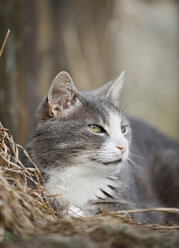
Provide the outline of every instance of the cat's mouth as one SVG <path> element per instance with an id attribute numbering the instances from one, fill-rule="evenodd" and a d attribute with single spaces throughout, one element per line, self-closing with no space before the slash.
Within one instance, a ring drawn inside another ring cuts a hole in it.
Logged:
<path id="1" fill-rule="evenodd" d="M 95 158 L 90 158 L 91 161 L 99 163 L 105 165 L 105 166 L 118 164 L 119 163 L 123 160 L 120 158 L 116 160 L 110 161 L 102 161 Z"/>

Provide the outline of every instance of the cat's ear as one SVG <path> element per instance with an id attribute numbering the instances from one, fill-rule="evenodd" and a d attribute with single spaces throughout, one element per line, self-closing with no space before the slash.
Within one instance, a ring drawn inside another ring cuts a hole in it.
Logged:
<path id="1" fill-rule="evenodd" d="M 125 73 L 123 70 L 116 80 L 114 80 L 109 82 L 100 88 L 94 91 L 97 92 L 95 93 L 102 95 L 107 95 L 108 98 L 117 106 L 119 106 L 119 102 L 120 94 L 124 84 L 125 77 Z"/>
<path id="2" fill-rule="evenodd" d="M 122 71 L 118 78 L 115 80 L 107 92 L 107 97 L 110 98 L 111 101 L 117 106 L 119 106 L 119 102 L 121 91 L 123 87 L 125 78 L 125 71 Z"/>
<path id="3" fill-rule="evenodd" d="M 48 92 L 48 103 L 49 113 L 50 115 L 56 117 L 54 118 L 59 118 L 66 115 L 67 114 L 76 107 L 80 104 L 78 97 L 79 95 L 78 91 L 75 86 L 70 75 L 66 72 L 62 71 L 56 76 L 51 85 Z"/>

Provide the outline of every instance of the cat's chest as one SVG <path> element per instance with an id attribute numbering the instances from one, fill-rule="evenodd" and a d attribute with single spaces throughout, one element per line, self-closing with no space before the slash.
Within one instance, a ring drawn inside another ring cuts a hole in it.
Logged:
<path id="1" fill-rule="evenodd" d="M 79 166 L 80 167 L 72 167 L 62 172 L 55 169 L 48 171 L 49 178 L 46 184 L 46 188 L 48 192 L 48 194 L 53 195 L 57 195 L 58 200 L 64 203 L 69 203 L 79 207 L 85 207 L 89 202 L 93 202 L 99 200 L 104 200 L 107 198 L 113 198 L 115 193 L 114 188 L 118 187 L 117 186 L 116 179 L 113 175 L 106 175 L 97 171 L 89 171 L 87 168 Z"/>

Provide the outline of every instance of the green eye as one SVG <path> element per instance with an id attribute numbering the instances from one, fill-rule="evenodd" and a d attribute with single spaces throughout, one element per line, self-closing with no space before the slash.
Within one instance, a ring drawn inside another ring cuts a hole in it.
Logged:
<path id="1" fill-rule="evenodd" d="M 103 128 L 97 125 L 89 125 L 90 130 L 94 132 L 95 133 L 104 133 L 105 131 Z"/>
<path id="2" fill-rule="evenodd" d="M 126 132 L 126 127 L 127 126 L 123 125 L 121 127 L 121 132 L 124 133 Z"/>

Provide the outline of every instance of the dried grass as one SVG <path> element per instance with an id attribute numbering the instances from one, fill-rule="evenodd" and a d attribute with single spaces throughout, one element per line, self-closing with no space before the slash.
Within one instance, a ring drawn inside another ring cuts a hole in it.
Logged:
<path id="1" fill-rule="evenodd" d="M 34 164 L 34 168 L 25 168 L 23 164 L 19 161 L 19 148 L 24 150 L 24 151 L 28 157 L 28 155 L 25 150 L 16 144 L 15 143 L 11 134 L 9 130 L 3 128 L 2 124 L 0 124 L 0 191 L 0 217 L 3 224 L 4 228 L 12 230 L 15 234 L 24 233 L 31 234 L 36 232 L 36 231 L 40 232 L 49 222 L 53 222 L 55 219 L 55 212 L 49 204 L 45 196 L 43 188 L 39 182 L 41 175 L 38 169 L 37 169 Z M 34 189 L 28 187 L 27 183 L 27 179 L 33 181 L 36 186 Z"/>
<path id="2" fill-rule="evenodd" d="M 70 235 L 75 233 L 86 234 L 92 233 L 94 230 L 98 230 L 103 223 L 108 223 L 113 226 L 119 225 L 121 223 L 127 223 L 140 226 L 151 229 L 179 229 L 179 226 L 171 226 L 167 228 L 167 226 L 145 225 L 137 223 L 124 214 L 129 213 L 133 213 L 145 211 L 165 211 L 179 214 L 179 209 L 147 209 L 124 211 L 120 211 L 116 213 L 112 213 L 101 211 L 101 214 L 95 216 L 83 218 L 78 217 L 65 217 L 55 212 L 48 202 L 43 187 L 40 183 L 41 175 L 37 167 L 34 164 L 34 168 L 27 168 L 19 161 L 19 149 L 21 149 L 28 157 L 28 155 L 25 149 L 15 143 L 10 131 L 4 128 L 0 122 L 0 240 L 3 235 L 5 230 L 9 230 L 18 235 L 36 234 L 52 232 L 55 233 L 60 233 L 66 235 Z M 35 185 L 33 189 L 28 186 L 27 179 L 33 181 Z"/>

